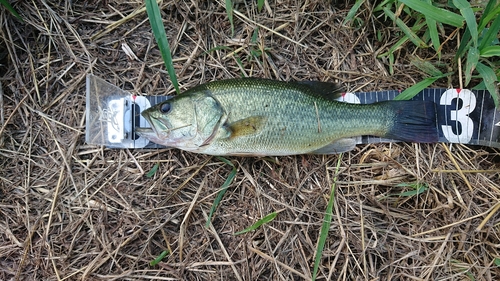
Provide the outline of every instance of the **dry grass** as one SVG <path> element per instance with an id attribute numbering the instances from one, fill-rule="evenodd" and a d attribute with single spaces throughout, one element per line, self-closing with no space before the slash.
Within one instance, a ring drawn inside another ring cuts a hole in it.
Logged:
<path id="1" fill-rule="evenodd" d="M 217 211 L 211 228 L 205 228 L 206 216 L 220 187 L 230 172 L 230 167 L 215 158 L 172 150 L 111 150 L 84 144 L 85 74 L 93 73 L 135 94 L 165 95 L 173 92 L 151 32 L 142 1 L 19 1 L 14 5 L 26 21 L 21 23 L 1 9 L 0 74 L 3 89 L 0 93 L 0 210 L 0 280 L 178 280 L 310 280 L 318 237 L 338 156 L 304 156 L 272 158 L 229 158 L 238 168 L 238 173 Z M 343 155 L 333 220 L 320 267 L 319 280 L 500 280 L 500 271 L 493 261 L 500 256 L 500 154 L 498 150 L 475 147 L 400 143 L 359 146 L 356 150 Z M 347 11 L 344 7 L 324 1 L 268 1 L 269 6 L 258 14 L 255 1 L 238 4 L 237 9 L 248 18 L 235 15 L 236 32 L 232 39 L 223 1 L 183 1 L 163 1 L 162 6 L 180 85 L 184 89 L 208 81 L 245 75 L 288 80 L 325 80 L 341 82 L 349 90 L 402 89 L 415 82 L 421 76 L 408 62 L 406 49 L 399 52 L 394 76 L 388 76 L 385 65 L 373 58 L 393 43 L 391 28 L 385 28 L 367 12 L 362 16 L 368 24 L 361 29 L 348 28 L 340 24 Z M 238 236 L 232 235 L 273 211 L 280 211 L 278 218 L 254 232 Z M 388 196 L 410 190 L 397 184 L 415 181 L 427 184 L 429 189 L 420 195 L 410 197 Z M 148 263 L 166 249 L 172 251 L 159 265 L 152 267 Z M 257 22 L 271 30 L 260 28 L 256 45 L 250 42 Z M 144 176 L 158 161 L 162 164 L 153 179 Z M 251 59 L 251 49 L 268 51 L 269 56 Z M 374 39 L 375 30 L 380 30 L 386 39 L 378 45 Z M 127 57 L 121 45 L 126 43 L 138 58 Z M 218 45 L 229 48 L 205 53 Z"/>

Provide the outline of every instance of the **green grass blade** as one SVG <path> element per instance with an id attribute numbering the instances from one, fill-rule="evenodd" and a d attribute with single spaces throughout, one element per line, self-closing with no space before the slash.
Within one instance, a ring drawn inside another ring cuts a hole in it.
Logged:
<path id="1" fill-rule="evenodd" d="M 482 38 L 481 38 L 479 46 L 479 50 L 481 50 L 484 48 L 493 44 L 494 40 L 498 40 L 498 34 L 500 30 L 500 16 L 498 16 L 491 24 L 490 26 Z"/>
<path id="2" fill-rule="evenodd" d="M 427 184 L 426 183 L 422 183 L 417 181 L 418 182 L 405 182 L 399 183 L 395 186 L 398 187 L 410 187 L 414 189 L 417 189 L 423 186 L 427 186 Z"/>
<path id="3" fill-rule="evenodd" d="M 169 252 L 165 250 L 166 251 L 162 251 L 162 252 L 157 258 L 150 262 L 150 266 L 154 266 L 158 264 Z"/>
<path id="4" fill-rule="evenodd" d="M 394 73 L 394 67 L 393 69 L 394 61 L 394 52 L 402 46 L 409 40 L 407 36 L 405 35 L 397 42 L 386 52 L 377 56 L 377 58 L 388 57 L 389 63 L 389 72 L 392 76 Z"/>
<path id="5" fill-rule="evenodd" d="M 343 153 L 340 153 L 339 155 L 332 187 L 323 222 L 320 232 L 320 235 L 316 251 L 312 280 L 315 281 L 318 273 L 319 265 L 321 261 L 322 254 L 326 241 L 331 223 L 332 218 L 333 214 L 333 209 L 335 198 L 335 194 L 337 178 L 339 171 Z"/>
<path id="6" fill-rule="evenodd" d="M 479 60 L 479 52 L 476 46 L 472 46 L 469 50 L 467 56 L 466 66 L 465 77 L 465 85 L 468 85 L 471 79 L 472 73 L 476 67 L 477 64 Z"/>
<path id="7" fill-rule="evenodd" d="M 399 1 L 405 4 L 412 9 L 424 15 L 444 24 L 446 24 L 457 27 L 463 27 L 464 18 L 460 15 L 454 13 L 447 10 L 436 7 L 424 1 L 418 0 L 401 0 Z"/>
<path id="8" fill-rule="evenodd" d="M 412 98 L 424 89 L 426 88 L 433 83 L 438 79 L 442 77 L 431 77 L 423 80 L 414 85 L 407 89 L 397 96 L 396 96 L 394 100 L 408 100 Z"/>
<path id="9" fill-rule="evenodd" d="M 343 25 L 345 25 L 345 24 L 353 19 L 361 6 L 365 1 L 366 0 L 356 0 L 356 1 L 352 8 L 350 9 L 343 22 Z"/>
<path id="10" fill-rule="evenodd" d="M 245 71 L 245 69 L 243 65 L 243 63 L 239 57 L 235 56 L 235 58 L 236 62 L 240 69 L 241 73 L 241 77 L 247 77 L 247 75 Z"/>
<path id="11" fill-rule="evenodd" d="M 384 7 L 390 7 L 394 1 L 395 0 L 384 0 L 384 1 L 378 4 L 373 10 L 373 12 L 378 12 L 382 11 Z"/>
<path id="12" fill-rule="evenodd" d="M 259 36 L 258 38 L 259 32 L 259 27 L 255 28 L 252 34 L 252 36 L 250 42 L 253 44 L 257 44 L 258 42 Z"/>
<path id="13" fill-rule="evenodd" d="M 265 223 L 267 223 L 273 220 L 277 216 L 277 212 L 273 212 L 267 215 L 263 218 L 259 220 L 251 226 L 241 231 L 235 233 L 232 235 L 238 235 L 246 233 L 255 230 Z"/>
<path id="14" fill-rule="evenodd" d="M 231 36 L 234 36 L 234 27 L 233 10 L 233 4 L 231 0 L 225 0 L 225 7 L 226 11 L 231 27 Z"/>
<path id="15" fill-rule="evenodd" d="M 408 42 L 408 37 L 405 35 L 396 43 L 392 45 L 390 49 L 386 52 L 378 55 L 377 58 L 389 57 L 391 55 L 399 48 L 406 43 L 407 40 Z"/>
<path id="16" fill-rule="evenodd" d="M 221 156 L 217 157 L 219 160 L 228 165 L 234 168 L 235 168 L 234 164 L 230 161 L 227 159 L 223 157 L 219 157 Z"/>
<path id="17" fill-rule="evenodd" d="M 435 76 L 433 77 L 441 76 L 444 74 L 430 62 L 426 60 L 424 60 L 416 56 L 411 56 L 410 58 L 411 64 L 412 64 L 425 73 L 430 76 Z"/>
<path id="18" fill-rule="evenodd" d="M 0 0 L 0 3 L 13 15 L 21 21 L 24 22 L 24 21 L 20 15 L 17 12 L 11 5 L 7 0 Z"/>
<path id="19" fill-rule="evenodd" d="M 415 190 L 405 191 L 407 192 L 402 192 L 398 194 L 394 194 L 394 196 L 403 197 L 410 197 L 421 194 L 421 193 L 425 192 L 428 188 L 424 186 L 420 186 L 422 187 L 419 187 Z"/>
<path id="20" fill-rule="evenodd" d="M 155 163 L 155 164 L 151 170 L 146 174 L 146 177 L 150 178 L 153 177 L 153 176 L 157 171 L 159 167 L 159 163 Z"/>
<path id="21" fill-rule="evenodd" d="M 152 29 L 154 35 L 159 48 L 166 67 L 168 73 L 172 83 L 177 93 L 180 93 L 180 91 L 174 67 L 170 49 L 164 26 L 162 20 L 159 7 L 155 0 L 146 0 L 146 8 L 148 16 Z"/>
<path id="22" fill-rule="evenodd" d="M 429 17 L 425 17 L 425 19 L 428 29 L 430 38 L 431 38 L 432 45 L 437 53 L 438 53 L 439 58 L 441 56 L 441 52 L 439 51 L 440 43 L 439 35 L 437 27 L 437 21 Z M 427 0 L 428 4 L 432 3 L 431 0 Z"/>
<path id="23" fill-rule="evenodd" d="M 384 12 L 388 17 L 392 19 L 405 35 L 418 47 L 424 48 L 428 46 L 400 19 L 396 17 L 394 13 L 386 7 L 383 8 Z"/>
<path id="24" fill-rule="evenodd" d="M 478 30 L 480 33 L 490 21 L 495 18 L 500 14 L 500 5 L 495 6 L 497 1 L 498 0 L 490 0 L 487 5 L 483 12 L 483 14 L 480 20 Z"/>
<path id="25" fill-rule="evenodd" d="M 477 47 L 478 37 L 478 28 L 475 16 L 471 6 L 469 2 L 465 0 L 453 0 L 453 4 L 460 10 L 460 12 L 464 18 L 467 25 L 467 28 L 470 32 L 473 42 L 473 47 Z"/>
<path id="26" fill-rule="evenodd" d="M 398 187 L 409 187 L 413 189 L 405 192 L 391 194 L 384 196 L 381 198 L 378 199 L 380 200 L 384 200 L 390 197 L 410 197 L 421 194 L 422 193 L 429 189 L 428 188 L 427 184 L 423 183 L 415 182 L 411 182 L 413 183 L 402 183 L 395 185 Z"/>
<path id="27" fill-rule="evenodd" d="M 489 91 L 494 101 L 496 107 L 498 108 L 500 103 L 499 102 L 499 95 L 498 90 L 496 86 L 497 80 L 498 82 L 497 77 L 494 71 L 491 67 L 487 66 L 480 62 L 478 62 L 476 66 L 476 68 L 479 73 L 483 79 L 487 90 Z"/>
<path id="28" fill-rule="evenodd" d="M 203 52 L 203 54 L 209 54 L 215 51 L 224 50 L 229 50 L 230 48 L 226 46 L 217 46 L 215 47 L 214 47 L 208 50 Z"/>
<path id="29" fill-rule="evenodd" d="M 471 44 L 471 35 L 468 29 L 466 29 L 463 35 L 461 40 L 457 51 L 455 57 L 456 60 L 463 57 L 465 53 Z"/>
<path id="30" fill-rule="evenodd" d="M 394 53 L 394 52 L 400 48 L 408 41 L 408 37 L 406 35 L 404 36 L 394 44 L 391 47 L 388 51 L 377 56 L 377 58 L 381 58 L 387 56 Z"/>
<path id="31" fill-rule="evenodd" d="M 229 175 L 228 177 L 221 187 L 221 189 L 218 194 L 211 207 L 205 227 L 209 228 L 211 221 L 211 219 L 214 213 L 227 190 L 229 186 L 235 177 L 237 172 L 237 170 L 233 163 L 232 163 L 228 160 L 222 157 L 216 157 L 220 160 L 226 164 L 232 166 L 232 170 Z"/>
<path id="32" fill-rule="evenodd" d="M 487 57 L 500 56 L 500 46 L 487 46 L 481 50 L 480 56 L 483 57 Z"/>
<path id="33" fill-rule="evenodd" d="M 258 11 L 261 12 L 265 2 L 265 0 L 259 0 L 257 1 Z"/>
<path id="34" fill-rule="evenodd" d="M 394 54 L 392 53 L 390 53 L 388 57 L 389 59 L 389 72 L 392 76 L 394 73 Z M 405 37 L 407 38 L 406 35 Z"/>
<path id="35" fill-rule="evenodd" d="M 410 183 L 402 183 L 395 186 L 402 187 L 409 187 L 413 189 L 409 191 L 403 192 L 396 194 L 392 194 L 389 196 L 409 197 L 413 196 L 418 195 L 428 190 L 428 185 L 424 183 L 417 182 L 414 182 Z"/>

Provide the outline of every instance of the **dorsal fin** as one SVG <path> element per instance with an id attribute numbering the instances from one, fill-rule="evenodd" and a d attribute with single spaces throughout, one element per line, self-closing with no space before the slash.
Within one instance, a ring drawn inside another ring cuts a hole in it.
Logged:
<path id="1" fill-rule="evenodd" d="M 288 82 L 290 83 L 294 83 L 300 87 L 306 87 L 312 94 L 317 95 L 325 99 L 330 100 L 335 100 L 341 97 L 342 93 L 340 90 L 340 85 L 335 83 L 315 81 L 297 81 L 295 82 Z"/>

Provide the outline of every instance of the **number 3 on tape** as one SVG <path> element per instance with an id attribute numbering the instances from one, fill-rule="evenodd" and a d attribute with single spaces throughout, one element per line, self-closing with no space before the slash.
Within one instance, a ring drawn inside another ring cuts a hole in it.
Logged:
<path id="1" fill-rule="evenodd" d="M 444 136 L 449 142 L 456 143 L 469 143 L 473 136 L 475 123 L 468 115 L 473 112 L 476 106 L 476 97 L 470 90 L 464 89 L 450 89 L 441 94 L 440 105 L 446 106 L 445 115 L 446 113 L 446 125 L 440 125 Z M 451 110 L 450 111 L 453 99 L 456 99 L 456 110 Z M 450 125 L 448 125 L 448 120 L 451 120 Z"/>

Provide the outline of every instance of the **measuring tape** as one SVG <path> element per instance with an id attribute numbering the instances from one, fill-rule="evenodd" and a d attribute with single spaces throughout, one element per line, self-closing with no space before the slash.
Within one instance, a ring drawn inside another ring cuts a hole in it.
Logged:
<path id="1" fill-rule="evenodd" d="M 495 108 L 494 102 L 489 92 L 482 90 L 454 89 L 425 89 L 411 99 L 414 100 L 422 100 L 433 101 L 436 105 L 436 113 L 437 115 L 436 124 L 439 134 L 439 142 L 450 143 L 458 143 L 474 145 L 479 145 L 500 148 L 500 110 Z M 388 91 L 349 93 L 345 94 L 345 101 L 364 104 L 394 99 L 401 91 Z M 367 136 L 363 136 L 360 143 L 371 143 L 384 142 L 382 138 Z"/>
<path id="2" fill-rule="evenodd" d="M 86 142 L 90 144 L 103 145 L 113 148 L 163 148 L 163 147 L 135 134 L 135 127 L 149 127 L 147 121 L 139 114 L 146 109 L 169 98 L 164 96 L 135 96 L 93 75 L 87 75 L 87 111 Z M 495 108 L 493 99 L 487 91 L 483 90 L 451 89 L 425 89 L 411 99 L 433 101 L 436 105 L 436 127 L 439 133 L 439 142 L 478 145 L 500 148 L 500 110 Z M 394 99 L 401 92 L 394 90 L 389 91 L 344 93 L 339 101 L 364 104 L 372 103 Z M 362 144 L 386 142 L 393 142 L 393 140 L 370 136 L 359 136 L 357 143 Z"/>

